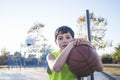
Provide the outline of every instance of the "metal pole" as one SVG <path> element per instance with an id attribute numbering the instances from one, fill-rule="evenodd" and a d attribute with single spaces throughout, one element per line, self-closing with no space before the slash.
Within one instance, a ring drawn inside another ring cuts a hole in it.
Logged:
<path id="1" fill-rule="evenodd" d="M 90 25 L 89 14 L 89 10 L 86 10 L 86 12 L 87 24 L 88 35 L 88 39 L 91 43 L 91 38 Z M 94 80 L 94 74 L 91 75 L 91 80 Z"/>
<path id="2" fill-rule="evenodd" d="M 90 25 L 89 14 L 89 10 L 86 10 L 86 13 L 87 23 L 88 35 L 88 39 L 91 43 L 91 38 Z"/>

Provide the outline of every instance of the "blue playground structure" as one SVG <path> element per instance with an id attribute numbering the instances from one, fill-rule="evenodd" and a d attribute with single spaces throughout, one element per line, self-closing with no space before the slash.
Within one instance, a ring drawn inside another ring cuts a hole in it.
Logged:
<path id="1" fill-rule="evenodd" d="M 22 65 L 22 60 L 21 53 L 17 52 L 16 52 L 12 55 L 9 54 L 8 57 L 8 65 L 9 69 L 11 67 L 21 67 Z"/>
<path id="2" fill-rule="evenodd" d="M 8 68 L 17 67 L 21 68 L 22 67 L 41 67 L 41 66 L 45 68 L 47 68 L 48 64 L 47 63 L 46 57 L 48 53 L 46 52 L 48 51 L 44 51 L 43 59 L 43 63 L 42 63 L 37 59 L 39 58 L 26 58 L 22 57 L 21 53 L 19 52 L 15 52 L 13 55 L 11 54 L 8 55 Z"/>

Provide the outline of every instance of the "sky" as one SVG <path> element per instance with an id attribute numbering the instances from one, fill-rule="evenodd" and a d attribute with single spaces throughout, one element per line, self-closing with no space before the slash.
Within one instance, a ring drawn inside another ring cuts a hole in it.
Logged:
<path id="1" fill-rule="evenodd" d="M 54 30 L 60 26 L 65 25 L 69 26 L 75 31 L 76 31 L 77 19 L 81 16 L 86 14 L 86 10 L 89 10 L 89 12 L 94 12 L 94 13 L 97 17 L 101 17 L 100 16 L 106 19 L 107 19 L 108 24 L 107 26 L 106 39 L 111 40 L 113 40 L 113 44 L 114 46 L 120 43 L 119 31 L 120 29 L 120 15 L 119 17 L 120 12 L 119 8 L 120 4 L 120 1 L 118 0 L 0 0 L 0 49 L 3 48 L 5 48 L 9 50 L 10 51 L 19 51 L 20 49 L 20 44 L 25 44 L 25 40 L 27 39 L 27 32 L 30 28 L 32 26 L 37 22 L 45 24 L 45 27 L 44 34 L 53 45 L 54 43 Z"/>

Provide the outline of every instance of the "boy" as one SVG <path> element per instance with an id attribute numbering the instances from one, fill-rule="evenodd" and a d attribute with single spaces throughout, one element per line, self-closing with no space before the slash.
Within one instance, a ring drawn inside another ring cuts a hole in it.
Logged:
<path id="1" fill-rule="evenodd" d="M 71 50 L 74 46 L 78 46 L 82 44 L 85 44 L 91 47 L 92 47 L 91 43 L 90 42 L 83 39 L 75 39 L 74 37 L 74 33 L 72 29 L 70 27 L 66 26 L 62 26 L 58 28 L 55 32 L 55 41 L 58 46 L 59 46 L 60 50 L 58 52 L 54 52 L 50 54 L 48 54 L 47 59 L 48 64 L 50 69 L 52 72 L 51 74 L 48 74 L 50 80 L 76 80 L 76 76 L 72 73 L 70 72 L 67 65 L 66 66 L 66 61 L 69 54 Z M 101 67 L 99 68 L 102 68 L 102 65 L 100 65 Z"/>

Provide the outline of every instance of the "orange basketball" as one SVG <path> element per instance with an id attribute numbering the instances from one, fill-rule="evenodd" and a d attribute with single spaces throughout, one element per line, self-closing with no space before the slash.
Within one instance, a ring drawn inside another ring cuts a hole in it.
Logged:
<path id="1" fill-rule="evenodd" d="M 96 52 L 93 48 L 90 47 L 85 45 L 81 45 L 81 46 L 74 47 L 71 51 L 69 55 L 67 60 L 67 64 L 69 68 L 72 73 L 79 77 L 85 77 L 90 75 L 95 72 L 96 68 L 98 64 L 98 56 Z"/>

